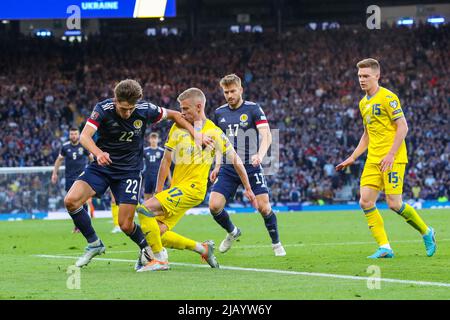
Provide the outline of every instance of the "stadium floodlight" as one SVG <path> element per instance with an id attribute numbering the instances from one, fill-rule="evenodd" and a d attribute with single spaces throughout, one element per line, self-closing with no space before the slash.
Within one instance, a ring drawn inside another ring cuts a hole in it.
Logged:
<path id="1" fill-rule="evenodd" d="M 431 24 L 441 24 L 445 23 L 445 18 L 443 17 L 431 17 L 427 19 L 427 22 Z"/>
<path id="2" fill-rule="evenodd" d="M 414 24 L 414 20 L 411 18 L 402 18 L 397 21 L 397 25 L 412 25 Z"/>

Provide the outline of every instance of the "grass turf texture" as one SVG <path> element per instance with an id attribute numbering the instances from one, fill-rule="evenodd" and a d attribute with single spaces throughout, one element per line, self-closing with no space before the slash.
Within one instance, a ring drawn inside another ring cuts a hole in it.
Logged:
<path id="1" fill-rule="evenodd" d="M 57 221 L 28 221 L 0 222 L 0 299 L 207 299 L 446 299 L 450 299 L 450 287 L 424 286 L 414 283 L 397 283 L 381 282 L 381 289 L 369 289 L 367 279 L 347 279 L 299 274 L 284 274 L 275 272 L 202 268 L 199 255 L 190 251 L 168 250 L 171 263 L 171 271 L 138 273 L 133 270 L 138 251 L 136 245 L 123 234 L 111 234 L 112 224 L 110 219 L 94 219 L 94 226 L 107 248 L 106 254 L 99 257 L 105 260 L 94 260 L 81 271 L 80 289 L 68 289 L 66 283 L 69 276 L 67 269 L 77 259 L 65 258 L 43 258 L 34 255 L 56 255 L 77 257 L 81 255 L 86 244 L 81 234 L 71 234 L 72 224 L 71 220 Z M 287 257 L 275 257 L 270 246 L 270 239 L 259 214 L 232 214 L 232 219 L 242 230 L 243 234 L 230 251 L 222 255 L 217 249 L 226 234 L 209 216 L 185 216 L 174 231 L 199 241 L 213 239 L 216 244 L 216 255 L 221 265 L 255 269 L 266 269 L 364 277 L 368 277 L 367 268 L 373 264 L 381 269 L 381 278 L 445 283 L 450 285 L 449 263 L 450 259 L 450 210 L 442 210 L 421 210 L 420 214 L 437 232 L 438 249 L 434 257 L 427 258 L 421 236 L 392 211 L 382 211 L 389 239 L 396 255 L 394 259 L 371 260 L 366 258 L 378 248 L 370 235 L 363 213 L 357 211 L 281 213 L 277 215 L 281 239 L 287 252 Z"/>

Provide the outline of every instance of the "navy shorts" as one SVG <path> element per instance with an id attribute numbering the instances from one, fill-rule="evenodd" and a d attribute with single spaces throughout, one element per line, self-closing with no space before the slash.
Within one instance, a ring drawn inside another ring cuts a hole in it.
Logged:
<path id="1" fill-rule="evenodd" d="M 233 166 L 224 165 L 220 169 L 216 180 L 212 187 L 211 192 L 217 192 L 223 195 L 227 201 L 234 198 L 235 194 L 237 190 L 238 186 L 242 184 L 239 176 L 235 170 Z M 262 167 L 254 167 L 250 165 L 245 166 L 249 180 L 252 190 L 255 195 L 264 194 L 269 192 L 264 175 Z"/>
<path id="2" fill-rule="evenodd" d="M 144 176 L 144 193 L 146 194 L 150 194 L 155 192 L 157 180 L 157 174 L 155 175 L 148 175 Z"/>
<path id="3" fill-rule="evenodd" d="M 68 192 L 76 180 L 78 178 L 67 178 L 66 176 L 65 181 L 65 191 Z"/>
<path id="4" fill-rule="evenodd" d="M 77 180 L 82 180 L 89 184 L 96 193 L 96 197 L 101 197 L 106 192 L 109 187 L 118 205 L 122 203 L 127 204 L 138 204 L 142 179 L 141 176 L 140 171 L 120 171 L 112 170 L 107 167 L 101 167 L 96 162 L 88 165 L 83 173 L 79 176 Z"/>

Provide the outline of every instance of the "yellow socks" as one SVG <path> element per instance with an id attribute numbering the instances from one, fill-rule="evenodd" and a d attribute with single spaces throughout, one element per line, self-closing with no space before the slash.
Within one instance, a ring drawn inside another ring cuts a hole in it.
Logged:
<path id="1" fill-rule="evenodd" d="M 161 240 L 160 229 L 157 220 L 153 217 L 149 217 L 142 214 L 138 214 L 139 219 L 141 228 L 144 234 L 148 244 L 150 245 L 154 253 L 159 253 L 163 248 Z"/>
<path id="2" fill-rule="evenodd" d="M 112 215 L 113 219 L 114 226 L 118 227 L 119 225 L 118 217 L 119 213 L 119 206 L 117 204 L 113 203 L 111 206 Z"/>
<path id="3" fill-rule="evenodd" d="M 423 235 L 427 234 L 428 228 L 428 227 L 422 219 L 415 210 L 415 209 L 408 204 L 407 203 L 403 203 L 401 208 L 400 209 L 400 210 L 396 212 L 405 219 L 407 223 L 417 230 Z"/>
<path id="4" fill-rule="evenodd" d="M 162 242 L 164 246 L 165 247 L 179 249 L 189 249 L 195 251 L 196 247 L 196 241 L 189 239 L 178 234 L 172 231 L 166 231 L 162 236 Z"/>
<path id="5" fill-rule="evenodd" d="M 375 207 L 364 209 L 363 210 L 367 219 L 369 228 L 371 230 L 372 234 L 379 246 L 379 247 L 389 245 L 389 243 L 384 227 L 384 223 L 383 219 L 378 210 L 376 206 Z"/>

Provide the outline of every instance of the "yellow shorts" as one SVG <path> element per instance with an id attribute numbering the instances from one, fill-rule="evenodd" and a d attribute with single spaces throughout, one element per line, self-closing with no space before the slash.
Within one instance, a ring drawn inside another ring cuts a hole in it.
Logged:
<path id="1" fill-rule="evenodd" d="M 366 163 L 361 177 L 360 184 L 361 187 L 369 187 L 380 191 L 384 190 L 385 194 L 390 194 L 394 195 L 403 193 L 403 187 L 404 175 L 406 164 L 404 163 L 394 163 L 392 170 L 383 172 L 381 172 L 381 165 L 372 163 Z"/>
<path id="2" fill-rule="evenodd" d="M 187 210 L 199 205 L 203 202 L 205 194 L 206 193 L 201 190 L 194 188 L 189 185 L 185 186 L 174 186 L 155 195 L 156 198 L 160 203 L 164 211 L 164 215 L 158 216 L 155 218 L 159 221 L 163 223 L 171 230 L 185 214 Z"/>

